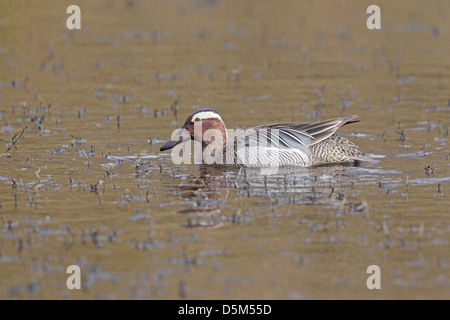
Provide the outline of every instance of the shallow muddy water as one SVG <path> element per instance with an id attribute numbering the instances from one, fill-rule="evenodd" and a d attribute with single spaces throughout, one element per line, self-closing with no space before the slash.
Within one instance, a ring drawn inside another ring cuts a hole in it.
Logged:
<path id="1" fill-rule="evenodd" d="M 450 299 L 450 173 L 449 123 L 450 115 L 450 4 L 444 1 L 377 1 L 381 9 L 381 31 L 366 28 L 367 5 L 356 5 L 354 1 L 284 1 L 137 1 L 77 1 L 81 9 L 81 30 L 66 29 L 68 1 L 3 1 L 0 5 L 0 132 L 3 144 L 0 148 L 0 299 Z M 304 122 L 356 114 L 361 121 L 338 130 L 376 160 L 370 163 L 279 170 L 233 169 L 190 164 L 173 165 L 170 153 L 158 150 L 190 113 L 201 107 L 215 107 L 230 129 L 280 122 Z M 66 288 L 67 269 L 71 264 L 80 266 L 82 290 Z M 381 289 L 369 290 L 366 284 L 369 265 L 380 266 Z"/>

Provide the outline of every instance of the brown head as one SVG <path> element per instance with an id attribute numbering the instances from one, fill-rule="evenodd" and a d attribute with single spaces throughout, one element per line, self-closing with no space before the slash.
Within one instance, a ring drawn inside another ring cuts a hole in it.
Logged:
<path id="1" fill-rule="evenodd" d="M 225 125 L 219 114 L 215 110 L 208 108 L 203 108 L 192 113 L 187 119 L 182 127 L 173 135 L 172 139 L 165 144 L 160 149 L 160 151 L 168 150 L 183 142 L 191 140 L 195 140 L 201 143 L 204 148 L 210 145 L 212 149 L 221 148 L 226 143 L 227 133 Z"/>

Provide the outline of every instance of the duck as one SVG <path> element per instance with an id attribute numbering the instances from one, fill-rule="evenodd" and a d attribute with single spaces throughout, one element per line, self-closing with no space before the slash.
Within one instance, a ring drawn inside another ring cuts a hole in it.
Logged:
<path id="1" fill-rule="evenodd" d="M 373 161 L 374 160 L 359 150 L 358 146 L 346 138 L 335 133 L 342 126 L 358 122 L 357 115 L 353 115 L 321 121 L 296 123 L 278 123 L 253 127 L 245 129 L 233 130 L 227 129 L 219 113 L 211 108 L 202 108 L 189 115 L 182 127 L 174 131 L 171 140 L 159 148 L 161 152 L 165 151 L 192 140 L 199 142 L 201 147 L 200 163 L 212 165 L 240 166 L 251 167 L 310 167 L 327 164 L 349 162 Z"/>

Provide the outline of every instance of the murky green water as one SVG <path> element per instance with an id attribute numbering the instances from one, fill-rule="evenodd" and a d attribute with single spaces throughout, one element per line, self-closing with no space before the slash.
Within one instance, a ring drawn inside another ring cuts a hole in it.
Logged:
<path id="1" fill-rule="evenodd" d="M 450 298 L 450 224 L 448 191 L 450 187 L 448 131 L 450 115 L 450 41 L 449 4 L 443 1 L 380 1 L 382 30 L 366 29 L 366 4 L 356 5 L 354 1 L 285 2 L 257 1 L 80 1 L 82 30 L 67 30 L 66 25 L 68 1 L 3 1 L 0 6 L 0 120 L 2 141 L 0 163 L 0 299 L 319 299 L 385 299 Z M 193 165 L 173 165 L 169 152 L 159 153 L 159 147 L 194 109 L 214 106 L 230 129 L 277 122 L 308 121 L 358 114 L 360 121 L 339 130 L 378 161 L 358 166 L 329 166 L 276 172 L 215 168 Z M 66 267 L 76 264 L 81 270 L 82 290 L 68 290 Z M 381 271 L 381 290 L 368 290 L 366 268 L 377 264 Z"/>

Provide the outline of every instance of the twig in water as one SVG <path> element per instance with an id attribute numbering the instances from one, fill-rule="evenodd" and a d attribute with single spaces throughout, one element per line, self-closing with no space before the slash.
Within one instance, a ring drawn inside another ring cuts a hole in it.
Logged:
<path id="1" fill-rule="evenodd" d="M 35 170 L 35 173 L 39 183 L 40 183 L 40 180 L 39 173 L 41 169 L 41 168 L 40 166 L 36 172 Z"/>
<path id="2" fill-rule="evenodd" d="M 91 163 L 84 149 L 82 149 L 83 153 L 87 160 L 87 164 L 89 167 Z"/>
<path id="3" fill-rule="evenodd" d="M 15 146 L 18 141 L 23 137 L 24 133 L 27 128 L 27 125 L 21 132 L 18 136 L 18 134 L 14 135 L 14 136 L 11 140 L 11 142 L 8 147 L 6 151 L 7 152 L 14 146 Z"/>

